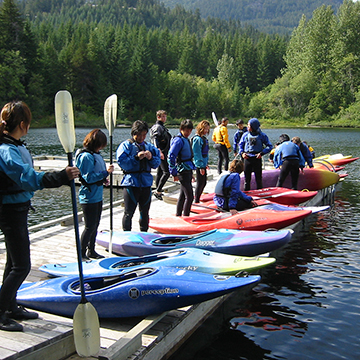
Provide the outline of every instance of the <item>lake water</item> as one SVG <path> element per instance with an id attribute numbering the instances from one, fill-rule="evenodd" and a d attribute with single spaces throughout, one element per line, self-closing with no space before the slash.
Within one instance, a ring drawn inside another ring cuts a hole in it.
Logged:
<path id="1" fill-rule="evenodd" d="M 360 173 L 360 161 L 345 166 L 349 175 L 337 189 L 334 202 L 330 210 L 314 215 L 297 229 L 290 244 L 274 253 L 277 262 L 263 270 L 261 282 L 251 290 L 237 292 L 216 311 L 173 356 L 170 360 L 291 359 L 327 359 L 360 359 L 360 342 L 357 328 L 360 323 L 360 243 L 359 239 L 360 221 L 359 189 Z M 274 144 L 281 133 L 287 133 L 290 137 L 298 136 L 313 146 L 317 156 L 327 154 L 342 153 L 346 155 L 360 156 L 360 130 L 308 129 L 264 129 Z M 33 202 L 38 211 L 30 216 L 30 222 L 35 223 L 71 212 L 71 201 L 63 201 L 62 205 L 57 202 L 60 189 L 47 190 L 36 193 Z M 55 129 L 31 129 L 26 139 L 33 155 L 65 155 L 57 138 Z M 129 137 L 130 129 L 117 128 L 114 132 L 114 150 L 121 141 Z M 77 129 L 77 147 L 81 147 L 82 140 L 90 129 Z M 211 148 L 211 164 L 216 164 L 216 152 Z M 229 127 L 230 138 L 236 129 Z M 109 157 L 107 148 L 103 156 Z M 177 130 L 173 129 L 171 133 L 175 134 Z"/>

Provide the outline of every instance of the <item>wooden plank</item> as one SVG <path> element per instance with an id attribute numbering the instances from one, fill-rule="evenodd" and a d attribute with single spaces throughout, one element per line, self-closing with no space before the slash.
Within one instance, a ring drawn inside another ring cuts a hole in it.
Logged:
<path id="1" fill-rule="evenodd" d="M 142 346 L 142 334 L 152 327 L 166 315 L 166 311 L 165 313 L 158 315 L 149 316 L 143 320 L 134 327 L 109 348 L 105 350 L 101 349 L 99 356 L 99 360 L 114 360 L 112 359 L 122 360 L 127 358 Z"/>

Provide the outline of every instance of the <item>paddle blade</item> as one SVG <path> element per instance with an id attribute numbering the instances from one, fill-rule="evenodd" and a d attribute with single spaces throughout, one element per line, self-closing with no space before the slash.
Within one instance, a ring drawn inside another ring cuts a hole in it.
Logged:
<path id="1" fill-rule="evenodd" d="M 218 122 L 215 112 L 212 112 L 212 118 L 215 125 L 216 126 L 218 126 Z"/>
<path id="2" fill-rule="evenodd" d="M 106 99 L 104 106 L 104 119 L 105 125 L 109 132 L 110 137 L 111 136 L 116 123 L 117 111 L 117 95 L 113 94 Z"/>
<path id="3" fill-rule="evenodd" d="M 73 152 L 75 146 L 76 140 L 74 124 L 74 120 L 72 99 L 71 95 L 67 90 L 57 92 L 55 99 L 55 117 L 58 136 L 61 143 L 66 153 Z"/>
<path id="4" fill-rule="evenodd" d="M 100 329 L 98 315 L 94 307 L 89 301 L 85 303 L 80 303 L 77 307 L 74 313 L 73 322 L 73 328 L 74 340 L 76 351 L 78 355 L 83 357 L 96 356 L 100 349 Z"/>

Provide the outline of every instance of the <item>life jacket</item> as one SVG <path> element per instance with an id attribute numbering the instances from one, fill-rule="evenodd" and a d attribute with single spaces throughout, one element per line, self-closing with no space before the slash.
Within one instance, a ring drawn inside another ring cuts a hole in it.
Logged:
<path id="1" fill-rule="evenodd" d="M 177 163 L 179 164 L 183 162 L 190 161 L 192 161 L 193 157 L 193 152 L 191 144 L 188 138 L 186 138 L 183 136 L 179 134 L 174 137 L 178 137 L 182 139 L 183 143 L 183 145 L 177 157 Z M 189 146 L 190 154 L 187 151 L 186 144 L 186 140 Z M 184 159 L 183 157 L 184 155 Z"/>
<path id="2" fill-rule="evenodd" d="M 0 171 L 0 197 L 4 195 L 10 195 L 19 193 L 24 192 L 24 190 L 2 171 Z M 11 144 L 17 146 L 20 152 L 24 162 L 32 164 L 32 159 L 28 152 L 24 146 L 24 142 L 15 139 L 9 136 L 5 135 L 0 138 L 0 144 Z"/>
<path id="3" fill-rule="evenodd" d="M 94 161 L 94 171 L 96 172 L 100 172 L 106 170 L 106 166 L 105 169 L 103 165 L 103 160 L 100 154 L 95 153 L 95 152 L 85 148 L 81 148 L 83 149 L 79 149 L 76 151 L 75 158 L 76 158 L 81 154 L 85 152 L 89 153 L 93 155 Z M 90 192 L 91 190 L 89 185 L 93 185 L 102 186 L 104 182 L 104 179 L 93 183 L 90 183 L 86 182 L 84 178 L 80 175 L 79 176 L 79 180 L 81 184 L 85 187 L 87 187 Z M 97 157 L 101 158 L 97 160 Z"/>
<path id="4" fill-rule="evenodd" d="M 208 140 L 205 136 L 201 136 L 196 134 L 196 135 L 193 136 L 190 141 L 191 145 L 191 149 L 193 144 L 193 139 L 197 136 L 202 138 L 202 141 L 203 139 L 201 154 L 202 152 L 202 157 L 205 158 L 208 156 L 209 149 L 209 145 Z"/>
<path id="5" fill-rule="evenodd" d="M 147 159 L 144 157 L 143 159 L 139 160 L 140 164 L 140 169 L 135 171 L 126 171 L 123 169 L 122 169 L 124 174 L 139 173 L 146 172 L 150 172 L 152 171 L 148 169 Z M 145 144 L 146 146 L 146 142 L 144 140 L 144 147 L 143 147 L 139 144 L 132 138 L 130 139 L 126 140 L 130 142 L 130 144 L 136 144 L 134 145 L 138 148 L 138 152 L 143 151 L 147 150 L 146 149 Z"/>
<path id="6" fill-rule="evenodd" d="M 263 144 L 260 138 L 260 134 L 253 135 L 249 132 L 247 136 L 247 148 L 246 152 L 251 153 L 258 153 L 262 151 L 263 149 Z"/>
<path id="7" fill-rule="evenodd" d="M 226 209 L 228 209 L 228 205 L 230 197 L 231 191 L 231 186 L 224 187 L 227 179 L 231 174 L 230 172 L 226 172 L 226 173 L 222 175 L 220 179 L 218 181 L 215 187 L 215 192 L 216 196 L 218 196 L 224 198 L 224 204 L 223 208 Z"/>

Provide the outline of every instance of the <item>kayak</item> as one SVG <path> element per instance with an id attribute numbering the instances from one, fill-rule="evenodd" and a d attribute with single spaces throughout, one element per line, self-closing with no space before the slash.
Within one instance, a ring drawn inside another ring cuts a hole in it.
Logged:
<path id="1" fill-rule="evenodd" d="M 275 262 L 276 259 L 266 256 L 244 257 L 226 254 L 195 248 L 180 248 L 150 255 L 139 257 L 113 257 L 83 262 L 83 272 L 85 276 L 112 275 L 116 275 L 135 267 L 158 265 L 214 274 L 227 275 L 234 275 L 242 271 L 253 271 Z M 43 265 L 38 269 L 52 276 L 73 276 L 78 275 L 78 262 L 58 264 L 49 264 Z"/>
<path id="2" fill-rule="evenodd" d="M 168 234 L 182 234 L 187 235 L 217 229 L 250 230 L 282 229 L 295 223 L 303 219 L 312 213 L 312 210 L 298 207 L 289 207 L 282 205 L 273 203 L 241 211 L 232 216 L 229 212 L 221 213 L 214 211 L 187 217 L 183 216 L 175 216 L 167 218 L 151 218 L 149 226 L 156 231 Z"/>
<path id="3" fill-rule="evenodd" d="M 112 241 L 112 246 L 115 253 L 131 256 L 140 256 L 159 253 L 165 251 L 183 248 L 196 248 L 225 254 L 243 256 L 254 256 L 269 252 L 282 247 L 290 241 L 293 231 L 289 229 L 274 231 L 254 231 L 219 229 L 214 229 L 209 231 L 191 236 L 148 233 L 134 232 L 113 232 Z M 110 231 L 103 231 L 98 233 L 96 242 L 107 249 L 109 245 L 110 235 Z"/>
<path id="4" fill-rule="evenodd" d="M 271 187 L 267 188 L 259 189 L 256 190 L 244 191 L 244 193 L 250 196 L 254 199 L 267 199 L 274 202 L 286 205 L 297 205 L 301 203 L 305 202 L 313 198 L 317 193 L 317 191 L 307 191 L 289 190 L 288 188 L 278 187 Z M 206 194 L 202 194 L 199 200 L 205 202 L 213 200 L 215 193 L 210 193 Z"/>
<path id="5" fill-rule="evenodd" d="M 301 171 L 299 175 L 298 186 L 298 190 L 306 190 L 313 191 L 320 190 L 327 187 L 335 184 L 339 182 L 340 176 L 335 172 L 321 169 L 313 168 L 304 168 L 302 173 Z M 273 169 L 269 170 L 262 170 L 263 187 L 275 187 L 277 182 L 280 170 L 278 169 Z M 289 173 L 282 187 L 291 188 L 291 177 Z M 254 174 L 252 174 L 251 185 L 251 189 L 257 189 Z M 241 190 L 244 191 L 244 176 L 245 175 L 241 174 Z"/>
<path id="6" fill-rule="evenodd" d="M 324 160 L 326 162 L 330 163 L 335 166 L 343 166 L 350 163 L 355 161 L 359 159 L 359 157 L 352 157 L 351 155 L 345 156 L 341 154 L 335 154 L 331 155 L 326 155 L 315 158 L 313 161 L 320 161 Z"/>
<path id="7" fill-rule="evenodd" d="M 154 267 L 150 266 L 132 269 L 115 276 L 105 276 L 85 277 L 84 282 L 86 298 L 95 308 L 100 318 L 114 318 L 146 316 L 206 301 L 231 292 L 244 286 L 254 284 L 260 280 L 260 276 L 256 275 L 246 276 L 229 276 L 208 274 L 200 272 L 183 270 L 172 267 Z M 81 300 L 79 278 L 75 276 L 64 276 L 34 283 L 23 284 L 17 292 L 17 303 L 26 307 L 63 316 L 72 317 Z"/>

